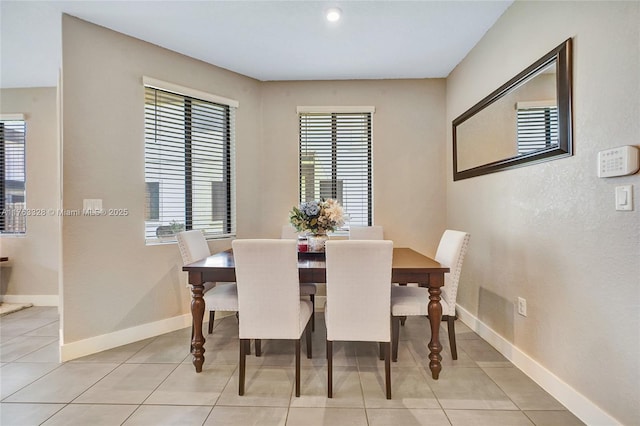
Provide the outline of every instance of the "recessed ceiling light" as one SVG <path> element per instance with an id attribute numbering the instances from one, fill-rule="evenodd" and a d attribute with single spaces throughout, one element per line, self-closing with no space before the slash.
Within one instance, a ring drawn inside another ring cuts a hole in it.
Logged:
<path id="1" fill-rule="evenodd" d="M 335 22 L 339 20 L 341 16 L 342 11 L 338 8 L 328 8 L 326 12 L 326 19 L 331 22 Z"/>

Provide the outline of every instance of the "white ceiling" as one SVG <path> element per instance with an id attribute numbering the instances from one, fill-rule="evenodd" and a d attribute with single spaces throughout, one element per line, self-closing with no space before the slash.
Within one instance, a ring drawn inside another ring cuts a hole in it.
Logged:
<path id="1" fill-rule="evenodd" d="M 0 0 L 0 87 L 22 87 L 55 86 L 61 62 L 61 13 L 66 13 L 201 60 L 261 80 L 310 80 L 428 78 L 446 77 L 511 4 L 513 0 L 485 1 L 239 1 L 202 0 L 198 1 L 16 1 Z M 343 10 L 343 18 L 335 24 L 324 19 L 324 10 L 335 5 Z"/>

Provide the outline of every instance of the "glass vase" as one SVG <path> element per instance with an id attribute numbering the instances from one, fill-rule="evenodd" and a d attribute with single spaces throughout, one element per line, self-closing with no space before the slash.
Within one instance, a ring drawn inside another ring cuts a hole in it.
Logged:
<path id="1" fill-rule="evenodd" d="M 310 234 L 307 239 L 308 241 L 308 252 L 325 252 L 325 243 L 328 239 L 327 233 L 320 233 L 318 234 Z"/>

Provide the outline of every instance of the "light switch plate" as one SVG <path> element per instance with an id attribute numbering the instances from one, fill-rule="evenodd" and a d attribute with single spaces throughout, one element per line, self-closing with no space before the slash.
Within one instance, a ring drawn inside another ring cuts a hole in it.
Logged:
<path id="1" fill-rule="evenodd" d="M 615 196 L 616 210 L 623 211 L 633 211 L 633 185 L 625 185 L 623 186 L 619 186 L 615 188 Z"/>
<path id="2" fill-rule="evenodd" d="M 83 210 L 87 212 L 94 213 L 102 210 L 102 199 L 83 199 Z"/>

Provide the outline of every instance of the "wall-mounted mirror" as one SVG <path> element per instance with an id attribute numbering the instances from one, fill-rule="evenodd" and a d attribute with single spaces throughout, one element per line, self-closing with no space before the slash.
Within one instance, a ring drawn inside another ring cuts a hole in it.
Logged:
<path id="1" fill-rule="evenodd" d="M 538 162 L 572 155 L 571 90 L 572 83 L 571 38 L 557 47 L 475 105 L 453 121 L 453 175 L 454 181 Z"/>

